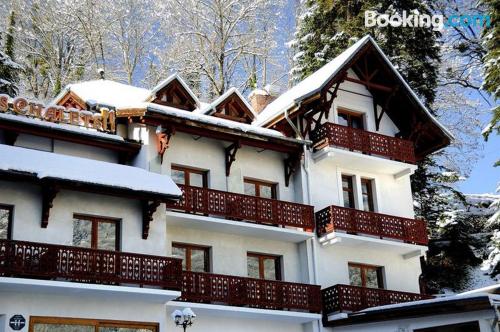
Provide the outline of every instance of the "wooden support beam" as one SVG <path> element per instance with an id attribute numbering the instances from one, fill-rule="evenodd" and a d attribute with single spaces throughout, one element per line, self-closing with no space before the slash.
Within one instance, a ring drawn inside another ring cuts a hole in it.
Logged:
<path id="1" fill-rule="evenodd" d="M 150 203 L 148 202 L 150 201 L 142 201 L 142 209 L 143 217 L 142 215 L 143 220 L 142 231 L 142 238 L 146 240 L 148 238 L 149 234 L 150 224 L 153 219 L 153 215 L 161 203 L 161 201 L 157 200 L 154 201 Z"/>
<path id="2" fill-rule="evenodd" d="M 156 139 L 157 145 L 157 151 L 160 158 L 160 164 L 162 164 L 163 158 L 164 153 L 165 153 L 169 146 L 171 138 L 175 133 L 175 127 L 171 126 L 167 126 L 166 128 L 162 128 L 161 125 L 158 131 L 157 129 L 156 135 L 157 141 Z"/>
<path id="3" fill-rule="evenodd" d="M 296 173 L 298 166 L 299 168 L 300 161 L 302 157 L 302 153 L 298 153 L 300 154 L 291 155 L 284 161 L 285 165 L 285 186 L 288 187 L 289 185 L 291 176 L 295 173 Z"/>
<path id="4" fill-rule="evenodd" d="M 226 176 L 230 176 L 230 171 L 232 164 L 236 159 L 236 155 L 237 151 L 241 148 L 241 141 L 237 140 L 239 141 L 237 141 L 226 148 L 225 149 L 225 158 Z"/>
<path id="5" fill-rule="evenodd" d="M 385 86 L 380 84 L 374 83 L 368 82 L 370 81 L 365 81 L 354 78 L 348 77 L 347 76 L 345 80 L 355 83 L 364 85 L 368 88 L 372 88 L 374 89 L 383 91 L 388 92 L 392 92 L 393 88 L 391 87 Z"/>
<path id="6" fill-rule="evenodd" d="M 42 187 L 42 204 L 41 227 L 43 228 L 47 228 L 50 214 L 50 210 L 53 206 L 53 201 L 55 198 L 59 190 L 54 184 L 43 184 Z"/>

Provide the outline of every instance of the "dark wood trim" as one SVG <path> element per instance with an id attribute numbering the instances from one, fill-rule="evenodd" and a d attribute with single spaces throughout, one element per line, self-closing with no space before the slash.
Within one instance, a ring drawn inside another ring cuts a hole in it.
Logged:
<path id="1" fill-rule="evenodd" d="M 93 249 L 97 249 L 102 250 L 97 247 L 98 243 L 98 227 L 99 223 L 111 223 L 115 225 L 115 251 L 120 251 L 121 247 L 121 224 L 122 220 L 120 218 L 116 218 L 100 216 L 91 215 L 76 213 L 73 214 L 73 219 L 86 220 L 92 222 L 91 247 Z"/>
<path id="2" fill-rule="evenodd" d="M 43 228 L 47 228 L 49 221 L 50 211 L 53 206 L 53 201 L 60 190 L 53 182 L 49 183 L 45 182 L 44 184 L 42 181 L 42 203 L 41 226 Z"/>
<path id="3" fill-rule="evenodd" d="M 173 126 L 169 126 L 165 128 L 162 128 L 161 132 L 156 132 L 156 137 L 157 151 L 160 158 L 160 164 L 162 164 L 164 154 L 169 147 L 170 145 L 170 141 L 173 135 L 175 135 L 175 127 Z"/>
<path id="4" fill-rule="evenodd" d="M 77 108 L 81 110 L 86 110 L 87 106 L 86 102 L 81 99 L 78 95 L 71 91 L 68 91 L 60 100 L 57 104 L 58 105 L 63 106 L 67 108 Z"/>
<path id="5" fill-rule="evenodd" d="M 270 259 L 274 260 L 275 266 L 275 273 L 277 282 L 282 280 L 281 271 L 281 256 L 268 254 L 264 254 L 252 252 L 247 252 L 247 257 L 255 257 L 259 259 L 259 278 L 261 279 L 265 279 L 264 264 L 264 260 L 268 260 Z"/>
<path id="6" fill-rule="evenodd" d="M 170 169 L 174 170 L 184 172 L 184 176 L 185 182 L 183 185 L 192 186 L 191 181 L 190 173 L 201 175 L 202 177 L 202 187 L 204 188 L 208 188 L 208 171 L 206 170 L 202 170 L 186 166 L 174 164 L 172 164 Z"/>
<path id="7" fill-rule="evenodd" d="M 13 217 L 14 211 L 14 205 L 0 204 L 0 209 L 9 211 L 8 221 L 7 226 L 7 240 L 11 240 L 12 238 Z"/>
<path id="8" fill-rule="evenodd" d="M 146 201 L 142 201 L 142 237 L 145 241 L 148 238 L 149 234 L 150 224 L 153 220 L 153 214 L 154 214 L 161 203 L 161 201 L 157 200 L 155 200 L 151 202 Z"/>
<path id="9" fill-rule="evenodd" d="M 258 197 L 262 197 L 260 191 L 260 187 L 264 186 L 266 187 L 270 187 L 271 189 L 271 193 L 272 197 L 269 198 L 273 199 L 277 199 L 277 183 L 251 178 L 246 178 L 245 176 L 244 180 L 244 184 L 245 183 L 253 184 L 255 187 L 255 196 Z"/>
<path id="10" fill-rule="evenodd" d="M 37 324 L 50 324 L 73 325 L 77 325 L 92 326 L 95 328 L 95 332 L 99 332 L 99 327 L 119 327 L 124 328 L 145 329 L 149 329 L 155 332 L 159 332 L 159 323 L 138 322 L 115 320 L 106 320 L 90 319 L 76 318 L 56 317 L 34 316 L 30 316 L 29 321 L 29 332 L 34 332 L 34 326 Z"/>
<path id="11" fill-rule="evenodd" d="M 227 178 L 230 174 L 230 170 L 233 163 L 236 159 L 236 154 L 238 150 L 242 147 L 241 141 L 238 140 L 232 144 L 225 148 L 225 164 L 226 176 Z"/>
<path id="12" fill-rule="evenodd" d="M 384 283 L 382 271 L 382 266 L 373 265 L 361 263 L 358 263 L 348 262 L 348 267 L 359 268 L 361 273 L 362 282 L 362 286 L 354 285 L 353 286 L 363 287 L 367 287 L 366 282 L 367 284 L 367 278 L 366 274 L 368 269 L 375 270 L 377 274 L 377 280 L 378 288 L 380 289 L 384 289 Z"/>
<path id="13" fill-rule="evenodd" d="M 186 249 L 186 271 L 192 271 L 192 251 L 193 249 L 198 250 L 202 250 L 204 253 L 204 272 L 210 272 L 210 248 L 212 247 L 207 246 L 184 243 L 174 242 L 172 244 L 172 248 L 179 248 Z"/>
<path id="14" fill-rule="evenodd" d="M 354 188 L 354 177 L 351 175 L 346 175 L 342 174 L 341 177 L 342 188 L 342 192 L 348 192 L 349 199 L 351 204 L 350 204 L 349 208 L 355 208 Z M 346 188 L 344 185 L 344 181 L 348 181 L 348 185 Z M 344 203 L 344 208 L 346 202 L 342 202 Z"/>

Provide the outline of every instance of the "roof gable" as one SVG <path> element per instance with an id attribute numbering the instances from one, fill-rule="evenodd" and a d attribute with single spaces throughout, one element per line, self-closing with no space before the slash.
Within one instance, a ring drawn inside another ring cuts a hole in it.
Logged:
<path id="1" fill-rule="evenodd" d="M 232 87 L 217 99 L 202 110 L 201 113 L 239 122 L 250 124 L 255 120 L 257 116 L 251 106 L 236 88 Z"/>
<path id="2" fill-rule="evenodd" d="M 199 107 L 200 103 L 198 99 L 194 94 L 189 87 L 177 74 L 173 74 L 153 88 L 150 94 L 146 100 L 156 104 L 173 107 L 189 111 L 192 111 Z"/>
<path id="3" fill-rule="evenodd" d="M 325 91 L 330 89 L 334 83 L 341 82 L 345 80 L 365 85 L 374 98 L 375 102 L 385 108 L 386 113 L 401 131 L 400 136 L 414 140 L 416 151 L 419 158 L 448 145 L 453 138 L 452 134 L 442 125 L 435 118 L 409 86 L 373 39 L 367 35 L 347 49 L 334 59 L 270 103 L 259 115 L 254 124 L 267 127 L 271 127 L 283 120 L 285 110 L 291 114 L 298 111 L 302 105 L 314 102 L 319 103 L 318 96 Z M 352 69 L 360 79 L 355 79 L 346 76 L 347 69 Z"/>

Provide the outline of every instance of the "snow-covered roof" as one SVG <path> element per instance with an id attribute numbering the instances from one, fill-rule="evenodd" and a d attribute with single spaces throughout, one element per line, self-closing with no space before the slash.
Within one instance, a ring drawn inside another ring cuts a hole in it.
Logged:
<path id="1" fill-rule="evenodd" d="M 117 107 L 125 107 L 133 103 L 146 100 L 150 94 L 149 90 L 109 80 L 100 79 L 71 84 L 64 88 L 52 102 L 56 104 L 70 91 L 74 93 L 84 101 L 87 102 L 92 101 L 96 103 Z"/>
<path id="2" fill-rule="evenodd" d="M 226 128 L 236 130 L 244 133 L 248 133 L 285 140 L 291 142 L 304 144 L 308 141 L 305 141 L 287 137 L 278 131 L 253 125 L 229 120 L 208 115 L 192 112 L 188 112 L 172 107 L 150 103 L 143 103 L 143 104 L 133 106 L 137 108 L 144 108 L 151 112 L 153 112 L 185 119 Z"/>
<path id="3" fill-rule="evenodd" d="M 47 128 L 57 130 L 88 136 L 96 138 L 101 138 L 114 141 L 123 142 L 124 138 L 118 135 L 111 134 L 98 131 L 94 129 L 78 126 L 60 123 L 55 123 L 41 120 L 37 118 L 32 118 L 24 116 L 5 113 L 0 113 L 0 122 L 2 119 L 14 122 L 27 124 L 32 125 L 43 128 Z"/>
<path id="4" fill-rule="evenodd" d="M 166 86 L 174 80 L 177 80 L 185 89 L 195 102 L 197 106 L 201 108 L 200 106 L 200 102 L 196 95 L 194 94 L 190 88 L 180 76 L 176 73 L 174 73 L 158 84 L 151 90 L 149 96 L 144 100 L 142 101 L 150 101 L 155 98 L 157 93 Z"/>
<path id="5" fill-rule="evenodd" d="M 28 173 L 35 176 L 39 179 L 65 180 L 84 184 L 104 186 L 119 189 L 138 191 L 142 193 L 159 195 L 177 198 L 181 196 L 181 191 L 169 176 L 153 173 L 137 167 L 128 166 L 100 161 L 23 148 L 4 145 L 0 145 L 0 170 L 5 171 Z"/>
<path id="6" fill-rule="evenodd" d="M 254 111 L 252 107 L 238 89 L 234 87 L 232 87 L 229 89 L 215 100 L 207 106 L 196 111 L 198 113 L 207 114 L 211 114 L 215 112 L 216 111 L 216 107 L 219 105 L 229 97 L 233 94 L 236 94 L 238 97 L 248 109 L 252 114 L 254 119 L 256 119 L 257 115 Z"/>
<path id="7" fill-rule="evenodd" d="M 286 111 L 299 106 L 302 101 L 317 93 L 341 71 L 344 67 L 367 43 L 371 43 L 380 54 L 397 77 L 430 119 L 452 140 L 453 136 L 448 129 L 438 122 L 407 83 L 370 35 L 366 35 L 331 61 L 293 87 L 284 93 L 275 100 L 265 107 L 254 122 L 255 125 L 263 126 L 274 119 L 278 116 Z"/>

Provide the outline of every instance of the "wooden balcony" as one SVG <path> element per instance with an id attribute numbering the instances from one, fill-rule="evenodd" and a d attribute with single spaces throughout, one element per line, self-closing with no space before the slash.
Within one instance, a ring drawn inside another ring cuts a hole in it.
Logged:
<path id="1" fill-rule="evenodd" d="M 24 277 L 39 279 L 71 281 L 85 283 L 118 285 L 122 284 L 140 286 L 154 286 L 172 290 L 179 290 L 181 285 L 182 262 L 180 259 L 165 257 L 122 252 L 99 250 L 68 246 L 9 240 L 0 240 L 0 276 Z"/>
<path id="2" fill-rule="evenodd" d="M 322 290 L 323 315 L 327 315 L 340 312 L 356 312 L 367 308 L 386 305 L 422 300 L 431 299 L 433 296 L 414 293 L 387 290 L 382 289 L 362 287 L 338 284 Z"/>
<path id="3" fill-rule="evenodd" d="M 316 217 L 317 233 L 320 237 L 328 233 L 339 230 L 347 232 L 352 234 L 377 236 L 381 238 L 400 240 L 410 244 L 424 245 L 428 245 L 428 237 L 426 224 L 423 220 L 403 218 L 389 215 L 335 206 L 330 206 L 322 210 L 316 212 Z"/>
<path id="4" fill-rule="evenodd" d="M 360 129 L 353 128 L 332 123 L 326 123 L 311 133 L 311 139 L 314 143 L 315 150 L 318 150 L 328 146 L 343 148 L 352 151 L 358 151 L 364 154 L 379 156 L 394 160 L 412 164 L 416 163 L 414 145 L 412 141 L 380 134 Z"/>
<path id="5" fill-rule="evenodd" d="M 189 272 L 184 272 L 182 282 L 182 292 L 181 301 L 228 305 L 231 306 L 240 306 L 264 309 L 304 311 L 318 314 L 321 310 L 321 295 L 320 286 L 307 284 L 267 280 L 225 275 L 207 273 Z"/>
<path id="6" fill-rule="evenodd" d="M 189 213 L 218 216 L 233 220 L 243 221 L 266 225 L 271 225 L 284 227 L 287 226 L 301 228 L 312 233 L 314 229 L 314 209 L 312 206 L 295 203 L 240 194 L 198 187 L 179 185 L 183 193 L 182 197 L 178 202 L 167 204 L 167 208 L 175 210 L 180 210 Z"/>

